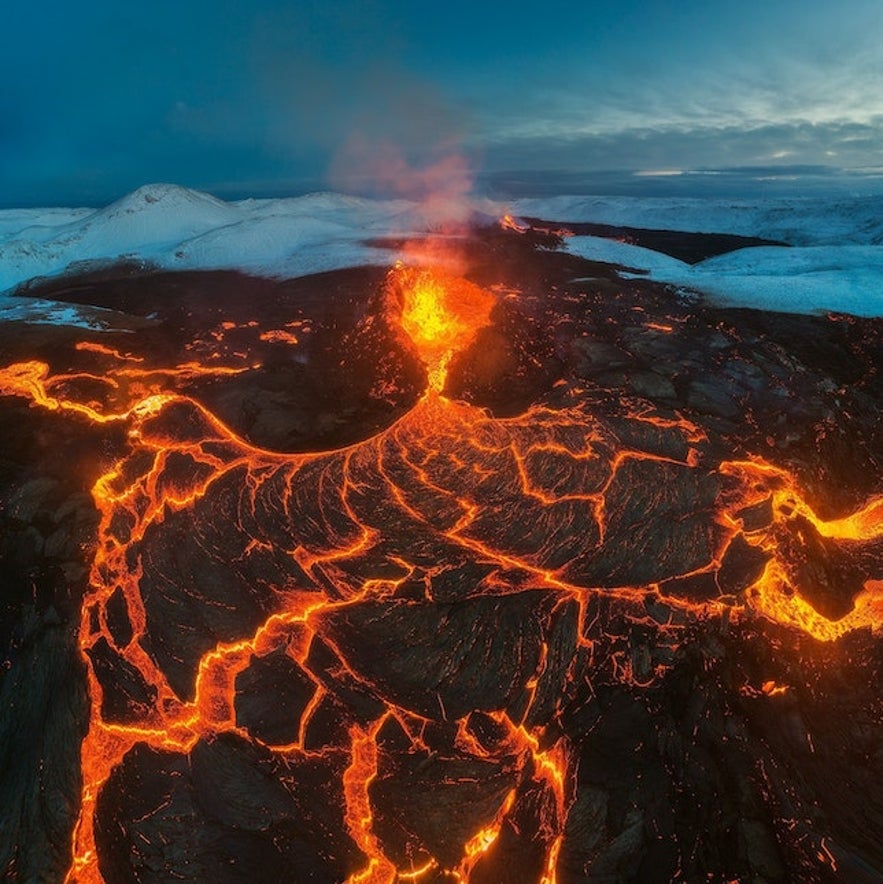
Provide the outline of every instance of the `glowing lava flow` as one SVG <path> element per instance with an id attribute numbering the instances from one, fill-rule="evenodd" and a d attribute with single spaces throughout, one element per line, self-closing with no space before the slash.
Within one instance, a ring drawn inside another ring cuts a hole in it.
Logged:
<path id="1" fill-rule="evenodd" d="M 803 497 L 791 476 L 785 471 L 758 459 L 754 461 L 733 461 L 720 464 L 721 474 L 737 477 L 740 481 L 739 505 L 743 508 L 767 504 L 772 512 L 772 523 L 766 527 L 748 531 L 732 509 L 723 515 L 749 544 L 770 554 L 762 574 L 748 592 L 748 603 L 754 610 L 772 620 L 801 629 L 820 640 L 834 640 L 855 629 L 868 628 L 876 631 L 883 627 L 883 580 L 879 574 L 865 580 L 861 591 L 852 600 L 852 609 L 842 617 L 832 620 L 822 615 L 803 596 L 792 566 L 782 551 L 787 534 L 800 534 L 801 530 L 815 531 L 821 537 L 837 540 L 848 550 L 883 539 L 883 498 L 874 497 L 855 512 L 845 517 L 829 520 L 819 518 Z"/>
<path id="2" fill-rule="evenodd" d="M 132 451 L 97 481 L 92 493 L 102 521 L 79 633 L 93 710 L 82 752 L 83 794 L 68 881 L 101 881 L 110 861 L 101 852 L 122 831 L 137 854 L 140 820 L 109 822 L 101 796 L 127 772 L 137 783 L 139 761 L 184 757 L 227 736 L 258 752 L 259 763 L 294 772 L 319 763 L 334 774 L 342 806 L 329 861 L 352 882 L 417 880 L 428 873 L 466 882 L 523 842 L 532 845 L 533 880 L 553 883 L 575 776 L 567 742 L 549 738 L 573 682 L 602 666 L 599 647 L 610 638 L 599 605 L 612 603 L 644 620 L 649 600 L 674 612 L 659 633 L 677 633 L 682 618 L 745 608 L 827 640 L 881 622 L 879 575 L 870 575 L 850 615 L 829 621 L 803 599 L 782 540 L 800 518 L 848 549 L 883 539 L 883 504 L 876 499 L 851 516 L 827 522 L 817 519 L 784 471 L 759 461 L 710 464 L 697 426 L 651 414 L 629 415 L 626 423 L 603 421 L 579 405 L 563 410 L 538 407 L 507 421 L 441 395 L 450 358 L 488 322 L 494 298 L 469 282 L 401 267 L 390 282 L 401 325 L 427 363 L 430 389 L 411 412 L 381 434 L 340 451 L 292 456 L 257 449 L 238 438 L 195 400 L 159 391 L 114 410 L 61 395 L 65 380 L 38 363 L 15 364 L 0 372 L 0 392 L 95 422 L 125 421 Z M 300 686 L 304 697 L 283 739 L 266 733 L 244 704 L 248 686 L 271 664 Z M 690 580 L 703 575 L 717 582 L 736 540 L 765 558 L 761 568 L 739 588 L 739 599 L 693 597 Z M 431 808 L 398 809 L 390 795 L 417 802 L 411 783 L 416 775 L 432 775 L 438 792 L 463 821 L 454 843 L 423 823 Z M 641 674 L 613 654 L 607 676 L 647 684 L 664 664 Z M 296 776 L 284 780 L 284 800 L 303 806 Z M 134 370 L 123 363 L 108 374 L 108 386 L 121 386 Z M 767 503 L 770 515 L 749 525 L 745 511 Z M 162 845 L 152 845 L 153 857 L 168 859 Z"/>

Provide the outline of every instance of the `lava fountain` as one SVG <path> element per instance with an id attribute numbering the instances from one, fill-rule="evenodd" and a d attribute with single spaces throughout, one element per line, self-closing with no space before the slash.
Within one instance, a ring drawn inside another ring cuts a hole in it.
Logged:
<path id="1" fill-rule="evenodd" d="M 400 263 L 391 273 L 388 283 L 388 303 L 393 322 L 397 322 L 416 348 L 427 369 L 429 390 L 439 392 L 444 388 L 449 364 L 455 353 L 468 349 L 478 331 L 490 323 L 490 314 L 495 301 L 492 295 L 464 278 L 447 274 L 431 268 L 409 267 Z"/>

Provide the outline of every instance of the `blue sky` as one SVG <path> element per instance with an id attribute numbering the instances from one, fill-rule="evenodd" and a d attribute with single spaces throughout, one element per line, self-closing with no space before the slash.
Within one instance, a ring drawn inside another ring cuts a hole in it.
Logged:
<path id="1" fill-rule="evenodd" d="M 847 168 L 883 166 L 883 4 L 876 0 L 740 0 L 638 0 L 417 3 L 412 0 L 297 0 L 138 1 L 48 0 L 5 10 L 0 51 L 0 205 L 102 204 L 148 181 L 169 181 L 226 195 L 302 192 L 309 188 L 350 184 L 370 165 L 364 154 L 383 142 L 419 168 L 455 151 L 466 155 L 476 172 L 528 169 L 573 172 L 625 169 L 649 171 L 746 166 L 821 164 Z"/>

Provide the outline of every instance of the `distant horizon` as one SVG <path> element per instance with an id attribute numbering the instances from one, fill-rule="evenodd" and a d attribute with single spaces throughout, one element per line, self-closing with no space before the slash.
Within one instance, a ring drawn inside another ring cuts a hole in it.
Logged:
<path id="1" fill-rule="evenodd" d="M 514 169 L 482 172 L 473 176 L 473 188 L 467 193 L 471 198 L 508 199 L 561 196 L 597 196 L 711 198 L 762 198 L 846 196 L 857 197 L 883 195 L 883 165 L 846 169 L 834 166 L 802 165 L 750 165 L 713 168 L 648 170 L 644 169 L 576 170 Z M 359 178 L 350 178 L 347 189 L 335 187 L 326 179 L 318 177 L 291 181 L 269 181 L 249 183 L 192 183 L 184 181 L 143 181 L 119 192 L 60 196 L 56 200 L 36 198 L 17 202 L 0 201 L 0 211 L 58 208 L 103 208 L 144 186 L 168 184 L 207 194 L 227 202 L 255 199 L 286 199 L 324 192 L 374 199 L 391 199 L 403 196 L 367 177 L 360 184 Z"/>

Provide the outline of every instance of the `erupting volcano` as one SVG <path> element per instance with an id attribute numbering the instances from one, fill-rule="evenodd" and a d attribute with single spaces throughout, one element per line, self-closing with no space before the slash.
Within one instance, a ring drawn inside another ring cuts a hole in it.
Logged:
<path id="1" fill-rule="evenodd" d="M 883 497 L 878 464 L 881 434 L 871 381 L 880 368 L 880 324 L 834 317 L 761 327 L 753 313 L 717 310 L 546 248 L 556 234 L 509 222 L 471 234 L 464 277 L 425 266 L 320 274 L 264 300 L 219 297 L 208 306 L 169 309 L 159 328 L 6 342 L 0 385 L 4 407 L 36 438 L 27 479 L 51 474 L 56 497 L 88 488 L 96 515 L 79 549 L 89 576 L 67 575 L 67 593 L 79 584 L 77 642 L 81 661 L 65 677 L 87 687 L 88 702 L 68 714 L 82 735 L 79 770 L 65 768 L 57 746 L 42 746 L 43 762 L 79 792 L 58 815 L 47 868 L 71 881 L 572 882 L 587 880 L 872 880 L 880 870 L 881 809 L 869 799 L 878 775 L 880 631 L 883 620 Z M 170 275 L 85 281 L 70 297 L 146 317 L 138 289 L 178 285 Z M 306 416 L 296 432 L 277 414 L 326 382 L 351 398 Z M 18 531 L 36 525 L 42 504 L 28 488 L 5 492 Z M 46 453 L 51 433 L 83 440 L 74 475 Z M 29 879 L 35 862 L 21 846 L 7 858 L 7 875 Z M 849 385 L 829 372 L 843 353 L 862 380 Z M 19 840 L 40 825 L 23 813 L 14 822 Z"/>

